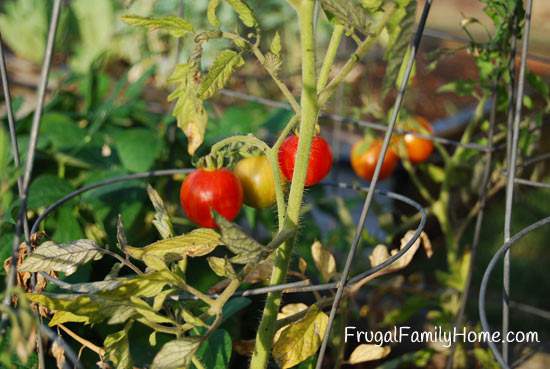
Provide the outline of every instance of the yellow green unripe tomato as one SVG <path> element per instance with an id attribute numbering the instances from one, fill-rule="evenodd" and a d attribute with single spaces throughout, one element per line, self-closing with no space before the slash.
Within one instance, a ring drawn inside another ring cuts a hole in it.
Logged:
<path id="1" fill-rule="evenodd" d="M 244 203 L 255 208 L 264 208 L 272 206 L 276 201 L 275 180 L 272 168 L 267 157 L 264 155 L 244 158 L 237 163 L 234 169 L 234 174 L 238 177 L 241 182 L 244 194 Z"/>

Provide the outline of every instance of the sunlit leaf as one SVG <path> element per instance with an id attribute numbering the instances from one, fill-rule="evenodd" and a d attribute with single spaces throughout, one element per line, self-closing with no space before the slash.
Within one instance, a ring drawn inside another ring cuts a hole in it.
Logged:
<path id="1" fill-rule="evenodd" d="M 220 0 L 210 0 L 208 4 L 207 13 L 207 18 L 210 24 L 215 27 L 219 27 L 220 26 L 220 22 L 216 14 L 216 12 L 220 4 Z"/>
<path id="2" fill-rule="evenodd" d="M 187 368 L 193 355 L 198 348 L 201 341 L 199 337 L 187 337 L 172 341 L 165 344 L 155 357 L 151 365 L 151 369 L 176 369 Z"/>
<path id="3" fill-rule="evenodd" d="M 238 15 L 242 22 L 248 27 L 253 27 L 257 24 L 256 20 L 252 11 L 245 1 L 241 0 L 226 0 L 229 4 L 235 11 Z"/>
<path id="4" fill-rule="evenodd" d="M 58 244 L 48 241 L 36 248 L 30 256 L 23 261 L 19 268 L 19 271 L 34 272 L 47 272 L 52 271 L 63 272 L 69 275 L 75 272 L 77 267 L 90 261 L 100 259 L 102 256 L 99 246 L 93 241 L 89 240 L 79 240 L 68 244 Z"/>
<path id="5" fill-rule="evenodd" d="M 214 257 L 210 257 L 207 259 L 211 269 L 213 270 L 215 274 L 221 277 L 230 278 L 236 278 L 236 273 L 231 264 L 227 258 Z"/>
<path id="6" fill-rule="evenodd" d="M 130 324 L 127 324 L 123 330 L 114 333 L 107 336 L 104 341 L 104 345 L 105 353 L 109 360 L 115 364 L 115 369 L 133 369 L 133 364 L 132 359 L 130 353 L 129 341 L 128 336 L 128 332 L 130 328 Z"/>
<path id="7" fill-rule="evenodd" d="M 193 28 L 191 24 L 181 18 L 174 16 L 152 17 L 145 17 L 134 15 L 127 15 L 120 18 L 129 25 L 148 27 L 150 29 L 159 29 L 167 32 L 176 37 L 180 37 L 184 36 L 188 33 L 193 31 Z"/>
<path id="8" fill-rule="evenodd" d="M 381 347 L 381 346 L 373 344 L 361 344 L 355 348 L 348 359 L 348 363 L 352 365 L 370 361 L 379 360 L 390 354 L 391 348 L 388 346 Z"/>
<path id="9" fill-rule="evenodd" d="M 331 252 L 322 245 L 319 241 L 315 241 L 311 247 L 311 251 L 314 262 L 318 270 L 320 271 L 324 281 L 328 281 L 336 272 L 336 264 L 335 259 Z"/>
<path id="10" fill-rule="evenodd" d="M 281 38 L 279 32 L 276 32 L 274 37 L 271 43 L 270 48 L 270 52 L 279 57 L 282 49 L 281 42 Z"/>
<path id="11" fill-rule="evenodd" d="M 302 362 L 316 353 L 319 348 L 327 327 L 328 321 L 328 316 L 313 305 L 302 319 L 295 322 L 286 327 L 281 333 L 273 348 L 273 355 L 278 365 L 283 369 L 290 368 Z"/>
<path id="12" fill-rule="evenodd" d="M 308 309 L 307 305 L 303 303 L 292 303 L 283 306 L 280 311 L 277 315 L 277 320 L 281 320 L 299 313 Z M 276 331 L 276 332 L 272 341 L 276 342 L 280 336 L 281 332 L 289 325 L 285 325 Z"/>
<path id="13" fill-rule="evenodd" d="M 264 247 L 259 243 L 249 236 L 238 226 L 228 221 L 223 217 L 214 212 L 214 215 L 216 222 L 220 228 L 221 234 L 221 239 L 228 249 L 237 255 L 229 260 L 234 263 L 243 264 L 256 260 Z"/>
<path id="14" fill-rule="evenodd" d="M 372 15 L 367 8 L 363 7 L 357 0 L 321 0 L 321 6 L 329 18 L 330 19 L 346 27 L 350 32 L 356 30 L 364 34 L 368 34 L 370 28 L 373 22 Z"/>
<path id="15" fill-rule="evenodd" d="M 244 64 L 244 60 L 241 54 L 231 50 L 224 50 L 219 53 L 209 71 L 202 81 L 199 90 L 199 98 L 203 99 L 207 99 L 212 96 L 218 91 L 223 88 L 229 80 L 233 72 Z"/>
<path id="16" fill-rule="evenodd" d="M 200 87 L 200 73 L 195 63 L 178 64 L 169 80 L 177 85 L 175 90 L 168 96 L 168 102 L 176 101 L 172 115 L 176 117 L 178 126 L 188 138 L 188 152 L 192 155 L 202 143 L 208 120 L 208 116 L 204 107 L 203 101 L 198 97 L 197 92 Z"/>
<path id="17" fill-rule="evenodd" d="M 147 246 L 141 248 L 128 246 L 126 250 L 131 257 L 142 260 L 148 256 L 154 256 L 162 258 L 166 262 L 170 262 L 180 260 L 185 256 L 195 257 L 207 255 L 211 252 L 218 246 L 222 244 L 219 233 L 211 229 L 195 229 L 187 234 L 159 241 Z"/>

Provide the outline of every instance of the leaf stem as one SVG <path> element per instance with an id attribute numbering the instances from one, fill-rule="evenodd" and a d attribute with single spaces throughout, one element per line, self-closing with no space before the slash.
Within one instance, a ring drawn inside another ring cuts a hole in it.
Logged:
<path id="1" fill-rule="evenodd" d="M 333 30 L 326 54 L 321 68 L 319 74 L 319 78 L 317 84 L 317 88 L 320 92 L 326 85 L 330 76 L 330 72 L 335 60 L 339 46 L 345 30 L 344 26 L 340 24 L 336 24 Z"/>
<path id="2" fill-rule="evenodd" d="M 261 64 L 271 77 L 277 86 L 289 103 L 296 114 L 300 114 L 300 106 L 296 99 L 285 83 L 277 76 L 276 72 L 266 66 L 266 57 L 257 46 L 252 46 L 251 50 Z"/>
<path id="3" fill-rule="evenodd" d="M 105 350 L 102 348 L 83 338 L 78 335 L 74 332 L 68 328 L 61 324 L 57 326 L 66 333 L 72 338 L 79 343 L 97 354 L 102 358 L 105 354 Z"/>
<path id="4" fill-rule="evenodd" d="M 338 73 L 319 94 L 319 105 L 321 109 L 327 102 L 340 84 L 348 75 L 361 59 L 370 49 L 372 47 L 388 21 L 393 14 L 395 9 L 393 4 L 389 4 L 387 9 L 385 9 L 383 15 L 376 25 L 371 34 L 368 35 L 357 48 L 357 49 Z"/>

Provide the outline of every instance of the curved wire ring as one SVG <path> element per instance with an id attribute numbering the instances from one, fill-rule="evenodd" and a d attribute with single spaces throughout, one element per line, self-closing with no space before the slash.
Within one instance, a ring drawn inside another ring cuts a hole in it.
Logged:
<path id="1" fill-rule="evenodd" d="M 479 311 L 481 324 L 483 331 L 488 332 L 491 337 L 491 332 L 485 309 L 486 295 L 489 278 L 499 259 L 502 255 L 510 249 L 512 245 L 530 232 L 535 230 L 549 223 L 550 223 L 550 216 L 538 221 L 523 229 L 517 233 L 497 251 L 490 261 L 484 273 L 480 288 L 478 308 Z M 494 342 L 489 341 L 488 344 L 495 357 L 503 369 L 510 369 L 510 366 L 505 361 L 501 353 Z M 501 338 L 506 339 L 506 336 Z"/>
<path id="2" fill-rule="evenodd" d="M 49 206 L 45 210 L 36 220 L 31 229 L 31 234 L 36 233 L 41 223 L 55 210 L 70 200 L 86 192 L 103 187 L 118 183 L 136 179 L 140 179 L 188 173 L 195 169 L 186 168 L 184 169 L 171 169 L 138 173 L 134 174 L 116 177 L 88 185 L 66 195 Z M 402 202 L 415 208 L 420 213 L 421 218 L 414 234 L 404 247 L 380 264 L 361 273 L 349 279 L 345 286 L 352 284 L 364 278 L 374 274 L 392 264 L 406 253 L 418 239 L 426 224 L 427 216 L 425 209 L 417 202 L 403 195 L 388 191 L 376 189 L 374 193 Z M 339 283 L 337 282 L 314 285 L 309 285 L 307 281 L 297 281 L 273 286 L 263 287 L 237 292 L 234 296 L 248 296 L 264 294 L 271 292 L 289 290 L 284 292 L 290 293 L 320 291 L 334 289 L 339 287 Z M 359 192 L 364 192 L 368 191 L 368 187 L 345 183 L 324 182 L 323 185 L 356 190 Z M 47 279 L 61 288 L 71 290 L 71 285 L 54 277 L 41 273 Z"/>

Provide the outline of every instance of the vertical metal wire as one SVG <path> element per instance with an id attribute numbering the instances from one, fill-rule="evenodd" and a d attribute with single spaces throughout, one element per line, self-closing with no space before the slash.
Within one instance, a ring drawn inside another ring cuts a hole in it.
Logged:
<path id="1" fill-rule="evenodd" d="M 407 61 L 405 71 L 393 108 L 392 112 L 384 138 L 379 158 L 377 162 L 372 180 L 364 202 L 359 220 L 356 228 L 353 242 L 347 256 L 346 262 L 340 279 L 333 304 L 330 312 L 328 324 L 319 352 L 316 365 L 316 369 L 321 369 L 332 327 L 344 290 L 347 280 L 348 280 L 352 262 L 362 237 L 362 233 L 374 194 L 383 162 L 390 144 L 391 137 L 393 133 L 408 84 L 410 76 L 421 41 L 425 26 L 431 6 L 433 0 L 426 0 L 418 26 L 417 30 L 411 43 L 411 52 Z"/>
<path id="2" fill-rule="evenodd" d="M 525 80 L 526 62 L 529 45 L 529 39 L 531 22 L 532 0 L 528 0 L 525 15 L 525 21 L 523 38 L 522 43 L 522 52 L 520 64 L 519 77 L 517 83 L 517 88 L 511 145 L 508 166 L 506 190 L 505 216 L 504 225 L 504 239 L 505 243 L 509 241 L 511 237 L 511 227 L 514 189 L 516 169 L 516 163 L 518 151 L 519 127 L 521 119 Z M 502 333 L 505 338 L 509 329 L 509 309 L 510 287 L 510 267 L 511 259 L 510 250 L 506 250 L 504 257 L 503 270 Z M 506 339 L 504 339 L 502 345 L 502 355 L 505 363 L 509 362 L 509 347 Z"/>
<path id="3" fill-rule="evenodd" d="M 29 239 L 28 228 L 28 222 L 26 218 L 26 210 L 28 191 L 32 174 L 40 124 L 40 120 L 42 115 L 51 62 L 62 2 L 61 0 L 55 0 L 52 8 L 52 12 L 45 50 L 40 80 L 37 90 L 37 105 L 33 117 L 25 166 L 23 175 L 18 180 L 19 197 L 21 202 L 16 227 L 16 232 L 14 239 L 12 253 L 12 267 L 7 277 L 7 286 L 6 291 L 10 291 L 15 281 L 16 270 L 15 265 L 17 258 L 19 243 L 23 235 L 28 244 Z M 17 167 L 21 164 L 15 130 L 15 123 L 12 110 L 4 55 L 2 49 L 1 71 L 2 69 L 2 83 L 8 109 L 8 120 L 10 127 L 10 136 L 12 147 L 12 153 Z M 41 369 L 45 368 L 44 349 L 40 333 L 37 337 L 38 367 Z M 8 305 L 11 300 L 9 293 L 6 293 L 3 303 Z M 2 324 L 6 321 L 3 319 Z"/>

